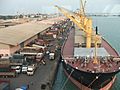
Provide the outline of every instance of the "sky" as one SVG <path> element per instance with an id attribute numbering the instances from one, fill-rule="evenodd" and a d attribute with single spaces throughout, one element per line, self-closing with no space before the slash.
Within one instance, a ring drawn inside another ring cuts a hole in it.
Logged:
<path id="1" fill-rule="evenodd" d="M 56 5 L 61 6 L 74 11 L 75 10 L 79 8 L 80 6 L 80 0 L 0 0 L 0 15 L 12 15 L 17 14 L 17 12 L 20 14 L 24 14 L 41 13 L 45 13 L 49 14 L 52 13 L 56 13 L 54 12 L 58 13 L 58 11 L 54 6 Z M 85 0 L 87 1 L 86 5 L 86 9 L 85 9 L 87 13 L 120 13 L 120 0 Z"/>

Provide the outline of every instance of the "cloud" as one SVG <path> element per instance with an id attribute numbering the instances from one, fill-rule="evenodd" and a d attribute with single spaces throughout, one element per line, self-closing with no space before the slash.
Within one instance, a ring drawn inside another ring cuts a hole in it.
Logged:
<path id="1" fill-rule="evenodd" d="M 56 12 L 56 10 L 57 9 L 53 8 L 55 4 L 56 5 L 62 6 L 68 9 L 75 10 L 80 7 L 80 0 L 0 0 L 0 14 L 16 14 L 16 12 L 25 13 L 34 13 L 43 12 L 47 13 L 48 11 L 48 13 L 52 12 Z M 116 9 L 115 5 L 116 5 L 120 4 L 120 1 L 118 0 L 85 0 L 87 1 L 86 6 L 86 11 L 89 12 L 111 12 L 111 9 L 113 9 L 112 12 L 116 12 L 116 10 L 114 9 Z M 119 7 L 117 6 L 117 11 Z"/>

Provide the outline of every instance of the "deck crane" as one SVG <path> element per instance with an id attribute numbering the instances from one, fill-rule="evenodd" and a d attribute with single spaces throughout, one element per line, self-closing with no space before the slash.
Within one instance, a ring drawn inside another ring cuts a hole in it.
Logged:
<path id="1" fill-rule="evenodd" d="M 64 15 L 70 19 L 82 30 L 86 33 L 86 47 L 89 48 L 91 47 L 91 43 L 92 29 L 92 20 L 91 19 L 86 17 L 84 11 L 84 9 L 82 8 L 79 14 L 74 13 L 69 11 L 69 10 L 66 9 L 61 7 L 56 6 L 54 6 L 58 8 L 58 10 L 60 10 Z"/>
<path id="2" fill-rule="evenodd" d="M 81 1 L 81 5 L 80 12 L 78 13 L 74 13 L 62 7 L 60 7 L 56 5 L 55 7 L 57 7 L 60 12 L 64 14 L 64 15 L 75 23 L 81 30 L 85 32 L 86 36 L 85 35 L 86 39 L 86 48 L 91 48 L 92 36 L 93 31 L 92 24 L 92 19 L 87 17 L 86 17 L 84 9 L 85 5 L 85 3 L 83 4 L 82 0 Z M 97 33 L 94 38 L 95 48 L 95 52 L 94 59 L 93 63 L 98 64 L 97 55 L 97 44 L 99 39 Z"/>

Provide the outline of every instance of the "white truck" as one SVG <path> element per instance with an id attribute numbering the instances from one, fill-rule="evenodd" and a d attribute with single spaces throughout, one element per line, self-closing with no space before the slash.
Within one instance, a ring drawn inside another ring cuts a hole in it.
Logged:
<path id="1" fill-rule="evenodd" d="M 20 74 L 21 72 L 21 67 L 20 66 L 16 66 L 16 73 Z"/>
<path id="2" fill-rule="evenodd" d="M 29 65 L 27 69 L 27 75 L 31 75 L 29 76 L 34 75 L 35 71 L 37 67 L 37 65 L 35 64 L 31 64 L 33 65 Z"/>
<path id="3" fill-rule="evenodd" d="M 36 61 L 40 62 L 42 59 L 44 55 L 43 53 L 38 53 L 36 56 Z"/>
<path id="4" fill-rule="evenodd" d="M 51 60 L 55 59 L 55 53 L 49 53 L 49 59 Z"/>
<path id="5" fill-rule="evenodd" d="M 11 69 L 17 71 L 15 72 L 19 74 L 21 71 L 21 66 L 11 66 Z"/>
<path id="6" fill-rule="evenodd" d="M 22 66 L 22 73 L 27 73 L 27 68 L 29 68 L 25 65 L 26 66 Z"/>

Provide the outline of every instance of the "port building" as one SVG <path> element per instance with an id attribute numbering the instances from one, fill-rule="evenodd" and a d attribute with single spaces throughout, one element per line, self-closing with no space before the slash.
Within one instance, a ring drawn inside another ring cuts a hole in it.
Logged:
<path id="1" fill-rule="evenodd" d="M 1 28 L 0 31 L 0 55 L 6 55 L 4 56 L 11 55 L 15 52 L 21 48 L 22 48 L 32 41 L 33 40 L 38 38 L 38 36 L 40 33 L 41 32 L 50 27 L 52 25 L 48 24 L 45 24 L 41 23 L 29 22 L 31 23 L 26 23 L 17 25 L 4 28 Z"/>

